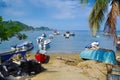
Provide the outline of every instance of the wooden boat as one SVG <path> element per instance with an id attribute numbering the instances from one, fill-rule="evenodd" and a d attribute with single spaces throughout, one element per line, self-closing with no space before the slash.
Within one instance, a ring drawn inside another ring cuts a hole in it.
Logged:
<path id="1" fill-rule="evenodd" d="M 11 50 L 12 50 L 15 51 L 13 50 L 18 51 L 29 51 L 33 49 L 34 47 L 33 43 L 31 42 L 24 42 L 24 43 L 17 45 L 11 46 Z"/>

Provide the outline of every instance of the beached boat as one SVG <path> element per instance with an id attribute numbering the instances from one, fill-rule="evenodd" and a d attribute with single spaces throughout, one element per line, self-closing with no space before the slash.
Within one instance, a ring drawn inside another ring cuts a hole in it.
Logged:
<path id="1" fill-rule="evenodd" d="M 14 56 L 16 54 L 21 54 L 23 57 L 26 53 L 26 51 L 18 51 L 20 52 L 12 51 L 8 51 L 6 52 L 0 53 L 0 58 L 1 62 L 7 61 L 8 60 Z"/>
<path id="2" fill-rule="evenodd" d="M 34 46 L 32 42 L 24 42 L 24 43 L 17 45 L 11 46 L 11 50 L 15 51 L 19 51 L 17 52 L 22 51 L 29 51 L 33 49 L 34 47 Z"/>
<path id="3" fill-rule="evenodd" d="M 115 56 L 115 52 L 111 50 L 105 49 L 100 49 L 102 48 L 98 49 L 89 49 L 85 50 L 80 53 L 80 57 L 83 59 L 86 59 L 95 60 L 109 64 L 113 64 L 113 65 L 117 64 L 116 57 Z"/>

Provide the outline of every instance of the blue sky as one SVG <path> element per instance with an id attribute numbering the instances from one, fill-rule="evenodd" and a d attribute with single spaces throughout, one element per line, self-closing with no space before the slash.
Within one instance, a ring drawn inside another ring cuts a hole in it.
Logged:
<path id="1" fill-rule="evenodd" d="M 92 1 L 94 0 L 88 0 L 92 2 L 84 5 L 81 5 L 79 1 L 79 0 L 0 0 L 0 14 L 3 18 L 5 20 L 10 20 L 19 21 L 24 23 L 30 26 L 37 27 L 44 26 L 55 29 L 66 30 L 87 30 L 89 29 L 88 20 L 89 15 L 94 3 Z"/>
<path id="2" fill-rule="evenodd" d="M 79 1 L 80 0 L 0 0 L 0 14 L 3 18 L 5 20 L 11 20 L 20 21 L 28 25 L 36 27 L 44 26 L 56 29 L 60 29 L 67 30 L 65 29 L 76 30 L 81 30 L 88 29 L 88 17 L 92 7 L 91 4 L 89 4 L 86 6 L 81 5 Z"/>

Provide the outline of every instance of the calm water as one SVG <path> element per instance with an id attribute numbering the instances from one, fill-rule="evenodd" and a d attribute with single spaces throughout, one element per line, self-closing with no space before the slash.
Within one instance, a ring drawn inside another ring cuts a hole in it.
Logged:
<path id="1" fill-rule="evenodd" d="M 112 38 L 105 37 L 104 34 L 103 36 L 101 31 L 98 35 L 100 36 L 99 38 L 95 38 L 91 37 L 91 33 L 88 31 L 69 31 L 75 34 L 76 35 L 72 37 L 72 36 L 68 39 L 65 38 L 61 35 L 66 32 L 64 31 L 59 31 L 60 33 L 60 35 L 58 35 L 54 36 L 50 45 L 50 47 L 47 51 L 51 53 L 54 52 L 60 53 L 61 52 L 67 53 L 71 52 L 72 53 L 78 53 L 83 50 L 84 50 L 84 47 L 90 43 L 94 41 L 99 41 L 100 43 L 100 47 L 114 50 L 115 51 L 116 51 L 115 47 L 112 42 Z M 18 40 L 18 39 L 14 37 L 10 39 L 8 40 L 10 41 L 6 41 L 1 44 L 0 45 L 0 52 L 2 52 L 10 50 L 10 46 L 12 45 L 19 44 L 25 41 L 32 41 L 34 45 L 33 53 L 34 51 L 35 53 L 38 49 L 38 46 L 36 40 L 36 38 L 42 34 L 44 32 L 47 34 L 46 40 L 47 39 L 49 34 L 53 34 L 53 32 L 52 31 L 32 31 L 34 32 L 29 31 L 27 32 L 22 32 L 28 35 L 28 39 L 24 40 Z"/>

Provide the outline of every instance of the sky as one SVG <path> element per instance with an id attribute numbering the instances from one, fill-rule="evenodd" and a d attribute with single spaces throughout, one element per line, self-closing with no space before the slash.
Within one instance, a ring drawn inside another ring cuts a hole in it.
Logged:
<path id="1" fill-rule="evenodd" d="M 0 0 L 0 16 L 4 17 L 3 18 L 3 20 L 8 20 L 19 21 L 26 24 L 30 26 L 36 27 L 40 27 L 43 26 L 48 27 L 53 29 L 66 30 L 88 30 L 89 28 L 88 21 L 89 15 L 92 9 L 94 3 L 92 2 L 95 0 L 89 0 L 90 2 L 90 3 L 82 5 L 80 4 L 79 0 Z"/>

